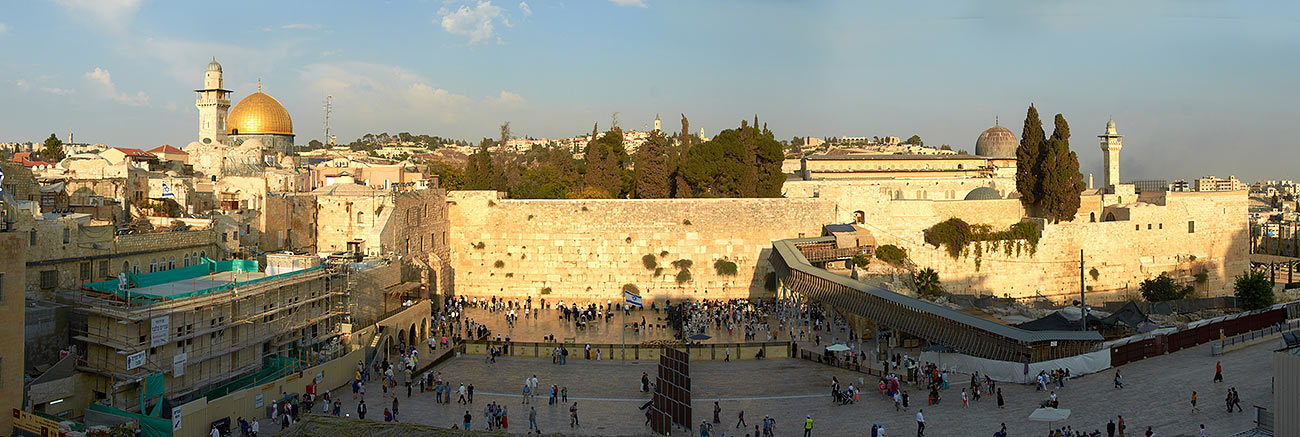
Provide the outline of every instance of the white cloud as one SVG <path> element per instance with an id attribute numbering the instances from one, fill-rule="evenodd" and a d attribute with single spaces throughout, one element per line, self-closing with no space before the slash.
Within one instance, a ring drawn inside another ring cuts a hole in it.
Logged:
<path id="1" fill-rule="evenodd" d="M 533 15 L 531 9 L 526 1 L 521 1 L 519 4 L 519 8 L 525 16 Z"/>
<path id="2" fill-rule="evenodd" d="M 454 11 L 449 11 L 445 8 L 439 11 L 441 17 L 441 26 L 446 32 L 456 35 L 468 37 L 470 44 L 476 44 L 492 38 L 494 34 L 494 27 L 493 22 L 499 19 L 509 26 L 502 13 L 502 9 L 488 1 L 479 1 L 474 8 L 462 5 Z"/>
<path id="3" fill-rule="evenodd" d="M 77 91 L 74 89 L 68 89 L 53 87 L 41 87 L 40 91 L 55 95 L 63 96 L 73 94 Z"/>
<path id="4" fill-rule="evenodd" d="M 319 29 L 323 26 L 319 24 L 294 23 L 280 26 L 281 29 L 300 30 L 314 30 Z"/>
<path id="5" fill-rule="evenodd" d="M 30 88 L 30 84 L 25 80 L 21 79 L 18 79 L 14 81 L 15 86 L 21 90 L 27 90 Z"/>
<path id="6" fill-rule="evenodd" d="M 483 98 L 473 98 L 438 86 L 427 77 L 401 67 L 360 62 L 314 63 L 303 68 L 300 81 L 303 85 L 302 95 L 314 100 L 326 95 L 332 95 L 335 111 L 344 124 L 339 126 L 342 133 L 353 129 L 357 132 L 399 129 L 411 130 L 420 129 L 464 135 L 484 129 L 490 130 L 500 123 L 502 113 L 522 107 L 526 104 L 524 97 L 504 90 L 497 95 Z"/>
<path id="7" fill-rule="evenodd" d="M 619 6 L 626 7 L 631 7 L 648 8 L 644 0 L 608 0 L 612 3 Z"/>
<path id="8" fill-rule="evenodd" d="M 4 22 L 0 22 L 0 35 L 4 35 L 7 31 L 7 26 Z"/>
<path id="9" fill-rule="evenodd" d="M 133 106 L 147 106 L 149 103 L 149 96 L 142 91 L 139 92 L 134 95 L 118 92 L 111 78 L 110 71 L 97 67 L 92 71 L 85 73 L 84 78 L 104 97 L 122 104 Z"/>
<path id="10" fill-rule="evenodd" d="M 139 10 L 143 0 L 57 0 L 58 4 L 72 12 L 80 18 L 98 26 L 116 32 L 123 33 L 130 28 L 131 22 Z"/>

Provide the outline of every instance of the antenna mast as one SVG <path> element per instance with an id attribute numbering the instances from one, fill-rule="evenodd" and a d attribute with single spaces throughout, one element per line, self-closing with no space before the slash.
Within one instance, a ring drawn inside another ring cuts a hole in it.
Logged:
<path id="1" fill-rule="evenodd" d="M 329 119 L 332 108 L 332 95 L 327 95 L 324 104 L 324 135 L 323 142 L 327 145 L 333 146 L 331 140 Z"/>

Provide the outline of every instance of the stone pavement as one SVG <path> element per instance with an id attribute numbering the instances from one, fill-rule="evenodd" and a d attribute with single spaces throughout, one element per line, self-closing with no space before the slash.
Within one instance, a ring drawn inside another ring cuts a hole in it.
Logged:
<path id="1" fill-rule="evenodd" d="M 874 380 L 868 379 L 861 402 L 847 406 L 833 405 L 828 394 L 831 376 L 856 385 L 860 374 L 794 359 L 774 359 L 761 361 L 691 363 L 695 422 L 711 418 L 713 401 L 719 401 L 723 412 L 718 430 L 737 437 L 746 433 L 735 428 L 737 410 L 744 410 L 749 434 L 765 414 L 776 418 L 778 435 L 800 435 L 805 414 L 814 417 L 814 435 L 867 435 L 873 422 L 885 425 L 889 436 L 916 435 L 915 412 L 924 407 L 928 436 L 989 436 L 1004 422 L 1013 436 L 1046 435 L 1048 424 L 1028 422 L 1026 418 L 1047 395 L 1025 385 L 1001 384 L 1008 407 L 997 409 L 995 398 L 987 396 L 965 408 L 961 407 L 959 382 L 969 380 L 957 376 L 940 405 L 926 406 L 923 390 L 904 386 L 913 397 L 910 411 L 895 413 L 892 403 L 877 398 Z M 1113 389 L 1113 370 L 1070 380 L 1058 393 L 1062 408 L 1073 410 L 1068 425 L 1089 430 L 1100 428 L 1117 413 L 1127 418 L 1129 436 L 1141 435 L 1149 425 L 1161 436 L 1195 435 L 1198 424 L 1204 423 L 1210 436 L 1221 436 L 1252 428 L 1252 404 L 1272 408 L 1271 384 L 1273 343 L 1258 345 L 1220 357 L 1211 357 L 1208 344 L 1122 366 L 1126 389 Z M 474 406 L 434 405 L 432 393 L 419 393 L 417 386 L 409 398 L 400 390 L 400 421 L 449 427 L 460 422 L 467 408 L 474 417 L 474 428 L 482 427 L 486 403 L 496 401 L 508 407 L 510 432 L 528 431 L 528 406 L 536 407 L 542 431 L 605 435 L 648 433 L 640 407 L 651 395 L 638 391 L 641 372 L 654 374 L 656 363 L 570 359 L 568 365 L 552 365 L 549 359 L 502 358 L 490 365 L 480 356 L 462 356 L 434 368 L 456 387 L 462 382 L 475 384 Z M 568 387 L 569 401 L 578 403 L 581 428 L 569 429 L 567 405 L 548 406 L 546 396 L 533 397 L 531 406 L 522 404 L 521 392 L 524 378 L 535 374 L 543 388 L 555 384 Z M 367 393 L 368 417 L 382 419 L 383 409 L 392 403 L 374 386 Z M 1238 388 L 1245 413 L 1226 413 L 1223 401 L 1229 385 Z M 343 412 L 355 415 L 355 402 L 347 386 L 333 390 L 343 401 Z M 1222 359 L 1226 383 L 1211 383 L 1215 360 Z M 1189 401 L 1192 389 L 1199 392 L 1201 413 L 1192 414 Z M 279 431 L 278 425 L 264 424 L 265 431 Z"/>

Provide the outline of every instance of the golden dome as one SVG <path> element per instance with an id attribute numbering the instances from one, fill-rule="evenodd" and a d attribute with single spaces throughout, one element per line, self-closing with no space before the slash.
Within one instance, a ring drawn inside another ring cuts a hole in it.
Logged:
<path id="1" fill-rule="evenodd" d="M 261 135 L 265 134 L 282 135 L 294 135 L 291 118 L 287 110 L 274 98 L 259 91 L 246 97 L 237 103 L 229 113 L 227 126 L 231 135 Z"/>

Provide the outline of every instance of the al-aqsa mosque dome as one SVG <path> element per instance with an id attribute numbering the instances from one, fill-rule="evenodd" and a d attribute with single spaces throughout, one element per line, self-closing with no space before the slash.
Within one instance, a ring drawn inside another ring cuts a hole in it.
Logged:
<path id="1" fill-rule="evenodd" d="M 228 119 L 228 136 L 237 143 L 251 139 L 258 139 L 263 145 L 279 152 L 292 153 L 294 135 L 291 117 L 283 105 L 274 98 L 262 92 L 259 84 L 259 90 L 240 101 L 231 109 Z"/>
<path id="2" fill-rule="evenodd" d="M 975 148 L 975 154 L 983 157 L 1006 158 L 1016 158 L 1016 150 L 1019 144 L 1015 135 L 1008 129 L 999 125 L 996 125 L 983 131 L 977 140 Z"/>

